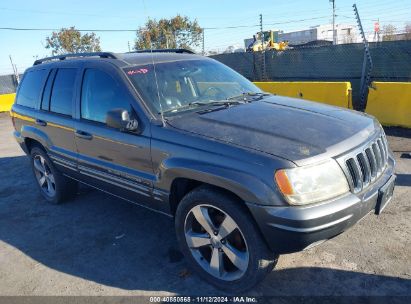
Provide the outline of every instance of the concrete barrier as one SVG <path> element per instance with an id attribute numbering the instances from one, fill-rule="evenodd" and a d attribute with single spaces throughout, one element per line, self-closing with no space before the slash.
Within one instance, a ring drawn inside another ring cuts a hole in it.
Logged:
<path id="1" fill-rule="evenodd" d="M 0 112 L 10 111 L 11 108 L 14 102 L 15 97 L 15 93 L 10 93 L 12 94 L 6 94 L 0 95 Z"/>
<path id="2" fill-rule="evenodd" d="M 398 126 L 411 128 L 411 82 L 372 82 L 373 89 L 369 90 L 366 112 L 376 117 L 384 126 Z M 351 87 L 350 82 L 253 82 L 259 87 L 265 91 L 279 95 L 300 98 L 352 109 L 352 104 Z M 10 111 L 15 98 L 15 93 L 0 95 L 0 112 Z"/>
<path id="3" fill-rule="evenodd" d="M 373 82 L 372 87 L 369 92 L 367 103 L 366 112 L 374 116 L 385 126 L 398 126 L 411 128 L 411 82 Z"/>
<path id="4" fill-rule="evenodd" d="M 352 108 L 352 91 L 350 82 L 253 82 L 264 91 L 278 95 L 299 98 L 337 106 L 345 108 Z"/>

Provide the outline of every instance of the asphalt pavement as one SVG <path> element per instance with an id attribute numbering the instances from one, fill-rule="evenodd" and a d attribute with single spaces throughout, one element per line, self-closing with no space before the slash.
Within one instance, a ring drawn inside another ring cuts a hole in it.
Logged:
<path id="1" fill-rule="evenodd" d="M 131 204 L 87 187 L 81 187 L 76 199 L 58 206 L 47 204 L 38 191 L 28 160 L 12 137 L 12 125 L 9 116 L 3 113 L 0 117 L 0 295 L 100 295 L 121 296 L 138 295 L 217 295 L 225 294 L 205 283 L 195 274 L 191 273 L 178 250 L 172 219 Z M 303 252 L 281 256 L 276 268 L 263 283 L 246 293 L 252 296 L 270 295 L 279 296 L 337 295 L 352 296 L 411 296 L 411 155 L 411 130 L 391 128 L 386 130 L 390 144 L 396 156 L 398 178 L 393 200 L 380 216 L 370 214 L 346 232 L 318 246 Z"/>

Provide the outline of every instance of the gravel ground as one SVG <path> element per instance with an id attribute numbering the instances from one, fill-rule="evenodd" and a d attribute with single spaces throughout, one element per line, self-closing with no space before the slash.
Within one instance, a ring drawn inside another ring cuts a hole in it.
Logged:
<path id="1" fill-rule="evenodd" d="M 83 186 L 76 199 L 68 203 L 56 206 L 47 204 L 39 194 L 28 161 L 12 137 L 12 125 L 6 113 L 0 115 L 0 295 L 100 295 L 219 295 L 223 294 L 200 280 L 196 275 L 189 272 L 177 248 L 172 219 L 168 218 Z M 262 284 L 247 293 L 253 296 L 271 295 L 278 296 L 336 295 L 355 296 L 387 296 L 402 295 L 411 296 L 411 248 L 410 244 L 411 212 L 411 160 L 404 152 L 411 152 L 411 132 L 394 128 L 386 130 L 397 161 L 398 184 L 392 201 L 381 216 L 369 215 L 347 232 L 316 247 L 303 252 L 281 256 L 277 267 Z"/>

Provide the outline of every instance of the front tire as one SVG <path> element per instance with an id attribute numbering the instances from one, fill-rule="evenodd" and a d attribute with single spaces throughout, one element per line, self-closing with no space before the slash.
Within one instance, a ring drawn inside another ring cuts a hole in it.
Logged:
<path id="1" fill-rule="evenodd" d="M 190 267 L 198 273 L 201 278 L 220 289 L 232 292 L 244 291 L 259 283 L 267 274 L 271 272 L 277 262 L 278 256 L 269 250 L 251 216 L 244 205 L 223 191 L 209 187 L 202 186 L 193 190 L 184 197 L 177 208 L 175 224 L 178 242 L 185 257 Z"/>
<path id="2" fill-rule="evenodd" d="M 77 193 L 77 182 L 64 176 L 57 170 L 44 150 L 37 146 L 32 148 L 30 152 L 32 169 L 42 196 L 49 202 L 53 204 L 59 204 L 72 197 Z"/>

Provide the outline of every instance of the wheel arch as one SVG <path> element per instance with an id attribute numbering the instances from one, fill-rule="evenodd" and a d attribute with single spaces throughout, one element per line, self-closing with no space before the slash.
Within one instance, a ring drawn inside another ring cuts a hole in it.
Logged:
<path id="1" fill-rule="evenodd" d="M 23 139 L 27 149 L 29 153 L 33 146 L 38 146 L 44 150 L 46 151 L 51 145 L 51 142 L 47 135 L 43 132 L 34 127 L 30 126 L 23 126 L 21 132 L 21 136 Z"/>
<path id="2" fill-rule="evenodd" d="M 169 191 L 170 212 L 174 214 L 179 201 L 191 190 L 201 185 L 206 185 L 225 192 L 242 201 L 256 203 L 269 204 L 273 197 L 273 189 L 270 189 L 269 186 L 255 176 L 239 170 L 236 170 L 191 160 L 174 160 L 171 162 L 166 162 L 161 166 L 162 170 L 160 177 L 160 181 L 157 185 L 158 188 Z"/>
<path id="3" fill-rule="evenodd" d="M 37 140 L 29 137 L 24 139 L 24 143 L 27 149 L 27 151 L 30 155 L 32 149 L 35 147 L 37 147 L 41 149 L 45 152 L 46 152 L 46 150 L 42 144 Z"/>
<path id="4" fill-rule="evenodd" d="M 229 190 L 216 185 L 201 181 L 189 178 L 178 177 L 173 180 L 170 191 L 169 197 L 170 211 L 173 216 L 175 215 L 178 206 L 184 196 L 193 190 L 200 187 L 208 187 L 212 191 L 216 191 L 232 197 L 233 199 L 246 206 L 245 201 L 239 196 L 235 193 Z"/>

